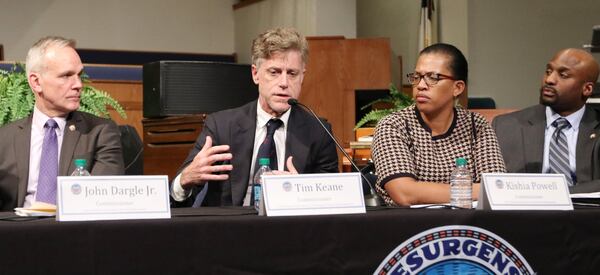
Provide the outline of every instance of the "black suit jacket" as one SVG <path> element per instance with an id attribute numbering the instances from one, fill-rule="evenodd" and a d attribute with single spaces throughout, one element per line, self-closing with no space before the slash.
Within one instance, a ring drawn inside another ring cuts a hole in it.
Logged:
<path id="1" fill-rule="evenodd" d="M 120 175 L 124 173 L 122 152 L 119 132 L 114 122 L 86 113 L 76 111 L 69 114 L 66 121 L 59 162 L 59 176 L 69 175 L 75 169 L 73 159 L 83 158 L 87 160 L 87 167 L 92 175 Z M 28 182 L 32 116 L 15 121 L 0 128 L 0 169 L 0 210 L 11 210 L 16 207 L 22 207 L 27 191 Z"/>
<path id="2" fill-rule="evenodd" d="M 179 170 L 178 174 L 191 163 L 196 154 L 201 150 L 207 136 L 211 136 L 214 145 L 229 145 L 233 157 L 231 161 L 233 168 L 229 175 L 229 179 L 225 181 L 208 182 L 204 185 L 195 187 L 190 198 L 182 203 L 175 202 L 173 206 L 191 206 L 198 192 L 203 188 L 208 188 L 206 196 L 202 203 L 203 206 L 242 206 L 250 176 L 250 170 L 255 136 L 257 109 L 257 101 L 253 101 L 240 107 L 213 113 L 207 117 L 202 131 L 190 153 Z M 293 155 L 293 163 L 299 173 L 317 173 L 338 172 L 338 160 L 335 145 L 319 124 L 314 117 L 299 107 L 293 106 L 291 111 L 287 126 L 286 141 L 286 159 Z M 327 127 L 331 129 L 330 125 L 326 123 Z"/>
<path id="3" fill-rule="evenodd" d="M 498 116 L 493 120 L 492 125 L 496 133 L 508 173 L 542 173 L 544 141 L 546 121 L 545 106 L 537 105 L 519 111 Z M 576 153 L 576 169 L 577 185 L 571 188 L 571 193 L 600 191 L 600 168 L 599 156 L 600 122 L 600 112 L 592 107 L 587 106 L 579 126 Z"/>

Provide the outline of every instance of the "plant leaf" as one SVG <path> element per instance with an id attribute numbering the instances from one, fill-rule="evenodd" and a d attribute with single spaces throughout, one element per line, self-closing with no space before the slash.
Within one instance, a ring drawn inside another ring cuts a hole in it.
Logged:
<path id="1" fill-rule="evenodd" d="M 392 113 L 403 109 L 413 104 L 414 100 L 409 96 L 399 91 L 392 82 L 389 86 L 390 95 L 384 98 L 374 100 L 365 105 L 361 107 L 361 111 L 377 103 L 390 103 L 394 106 L 389 109 L 373 110 L 363 116 L 355 126 L 354 129 L 355 130 L 370 122 L 377 122 L 381 119 L 387 115 Z"/>
<path id="2" fill-rule="evenodd" d="M 375 121 L 376 123 L 384 117 L 394 112 L 396 110 L 392 109 L 382 109 L 380 110 L 373 110 L 368 113 L 358 122 L 354 128 L 354 130 L 356 130 L 369 122 Z"/>
<path id="3" fill-rule="evenodd" d="M 13 121 L 26 117 L 32 113 L 35 103 L 35 97 L 29 86 L 27 79 L 24 65 L 20 63 L 16 63 L 10 71 L 0 70 L 0 126 Z M 107 106 L 114 108 L 121 117 L 126 118 L 126 114 L 122 106 L 113 98 L 109 94 L 90 85 L 87 75 L 83 75 L 81 80 L 85 82 L 81 92 L 80 111 L 87 112 L 101 117 L 110 118 Z"/>

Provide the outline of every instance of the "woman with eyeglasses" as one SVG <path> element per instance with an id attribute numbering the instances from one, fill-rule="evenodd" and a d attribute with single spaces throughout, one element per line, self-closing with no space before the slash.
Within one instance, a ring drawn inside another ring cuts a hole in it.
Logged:
<path id="1" fill-rule="evenodd" d="M 378 177 L 376 189 L 388 205 L 443 204 L 450 202 L 450 177 L 455 165 L 456 158 L 465 158 L 473 180 L 473 199 L 477 200 L 481 173 L 505 172 L 505 167 L 495 133 L 482 115 L 468 111 L 455 105 L 456 100 L 465 90 L 467 85 L 468 65 L 464 55 L 455 47 L 448 44 L 438 43 L 425 48 L 420 52 L 414 72 L 407 75 L 409 83 L 411 83 L 415 104 L 384 118 L 377 124 L 372 147 L 372 155 Z"/>

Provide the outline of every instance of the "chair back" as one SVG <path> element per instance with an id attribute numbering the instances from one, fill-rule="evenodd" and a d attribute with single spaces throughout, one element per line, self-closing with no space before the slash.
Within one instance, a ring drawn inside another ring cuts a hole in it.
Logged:
<path id="1" fill-rule="evenodd" d="M 143 175 L 143 143 L 139 135 L 136 131 L 134 127 L 130 125 L 118 125 L 121 137 L 121 142 L 123 154 L 123 158 L 125 167 L 125 175 Z"/>
<path id="2" fill-rule="evenodd" d="M 495 109 L 496 105 L 494 99 L 489 97 L 469 97 L 468 100 L 468 109 Z"/>

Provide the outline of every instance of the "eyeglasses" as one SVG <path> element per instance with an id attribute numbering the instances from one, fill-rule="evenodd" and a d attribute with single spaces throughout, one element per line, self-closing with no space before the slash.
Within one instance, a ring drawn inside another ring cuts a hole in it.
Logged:
<path id="1" fill-rule="evenodd" d="M 417 86 L 420 82 L 423 78 L 428 86 L 432 86 L 436 84 L 441 80 L 445 79 L 456 80 L 456 79 L 451 76 L 446 75 L 438 73 L 430 72 L 422 75 L 417 73 L 411 73 L 407 74 L 407 78 L 409 82 L 410 83 L 414 86 Z"/>

